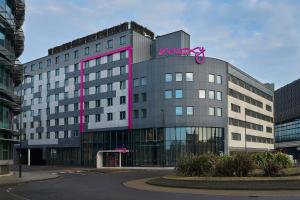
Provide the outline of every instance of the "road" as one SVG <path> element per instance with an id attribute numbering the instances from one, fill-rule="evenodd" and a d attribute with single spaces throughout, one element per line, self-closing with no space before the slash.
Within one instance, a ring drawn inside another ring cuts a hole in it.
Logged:
<path id="1" fill-rule="evenodd" d="M 59 178 L 50 180 L 27 183 L 14 186 L 0 188 L 0 200 L 69 200 L 120 200 L 118 199 L 127 200 L 161 200 L 159 199 L 168 200 L 170 199 L 175 200 L 206 200 L 210 199 L 217 200 L 241 200 L 245 199 L 270 200 L 295 200 L 300 198 L 298 197 L 248 197 L 226 196 L 214 196 L 191 194 L 170 193 L 162 192 L 154 192 L 134 189 L 125 187 L 123 183 L 127 181 L 136 179 L 161 176 L 167 173 L 166 171 L 130 171 L 126 172 L 103 173 L 95 172 L 69 173 L 63 175 Z M 5 191 L 8 189 L 9 192 Z"/>

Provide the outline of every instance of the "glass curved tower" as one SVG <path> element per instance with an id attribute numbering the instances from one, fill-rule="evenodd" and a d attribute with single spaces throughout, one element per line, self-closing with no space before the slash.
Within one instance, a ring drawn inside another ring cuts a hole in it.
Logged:
<path id="1" fill-rule="evenodd" d="M 0 174 L 8 173 L 10 164 L 12 163 L 12 154 L 13 144 L 18 133 L 13 131 L 13 116 L 20 113 L 21 109 L 20 105 L 22 100 L 14 93 L 14 88 L 22 82 L 23 72 L 21 64 L 18 59 L 18 58 L 22 53 L 24 49 L 24 36 L 22 28 L 25 14 L 25 0 L 0 0 Z"/>

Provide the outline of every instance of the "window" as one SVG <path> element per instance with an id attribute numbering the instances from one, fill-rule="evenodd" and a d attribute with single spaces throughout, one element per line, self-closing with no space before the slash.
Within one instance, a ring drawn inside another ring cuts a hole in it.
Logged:
<path id="1" fill-rule="evenodd" d="M 134 103 L 138 103 L 139 101 L 139 95 L 138 94 L 134 94 Z"/>
<path id="2" fill-rule="evenodd" d="M 31 133 L 30 135 L 30 139 L 33 140 L 34 140 L 34 133 Z"/>
<path id="3" fill-rule="evenodd" d="M 34 71 L 35 65 L 36 64 L 32 64 L 31 67 L 31 71 Z"/>
<path id="4" fill-rule="evenodd" d="M 126 72 L 126 66 L 120 66 L 120 74 L 125 74 Z"/>
<path id="5" fill-rule="evenodd" d="M 51 59 L 48 59 L 47 62 L 47 63 L 48 68 L 51 64 Z"/>
<path id="6" fill-rule="evenodd" d="M 220 101 L 222 100 L 222 92 L 218 91 L 216 93 L 216 99 Z"/>
<path id="7" fill-rule="evenodd" d="M 85 74 L 84 79 L 85 82 L 88 82 L 89 80 L 89 74 Z"/>
<path id="8" fill-rule="evenodd" d="M 214 116 L 215 114 L 215 108 L 213 107 L 209 107 L 209 114 L 210 116 Z"/>
<path id="9" fill-rule="evenodd" d="M 69 72 L 69 66 L 65 66 L 64 68 L 64 72 L 65 74 Z"/>
<path id="10" fill-rule="evenodd" d="M 42 69 L 42 62 L 39 62 L 39 69 Z"/>
<path id="11" fill-rule="evenodd" d="M 209 91 L 209 99 L 214 99 L 215 91 Z"/>
<path id="12" fill-rule="evenodd" d="M 68 92 L 64 92 L 64 99 L 68 99 Z"/>
<path id="13" fill-rule="evenodd" d="M 126 35 L 122 36 L 120 38 L 120 45 L 122 45 L 126 44 Z"/>
<path id="14" fill-rule="evenodd" d="M 85 47 L 84 51 L 85 53 L 85 55 L 89 55 L 89 47 Z"/>
<path id="15" fill-rule="evenodd" d="M 141 112 L 141 116 L 142 118 L 146 118 L 147 116 L 147 109 L 142 109 Z"/>
<path id="16" fill-rule="evenodd" d="M 240 133 L 236 133 L 232 132 L 231 134 L 232 140 L 241 141 L 241 134 Z"/>
<path id="17" fill-rule="evenodd" d="M 222 84 L 222 76 L 218 75 L 216 77 L 216 83 L 218 84 Z"/>
<path id="18" fill-rule="evenodd" d="M 78 97 L 79 95 L 79 90 L 74 90 L 74 97 Z"/>
<path id="19" fill-rule="evenodd" d="M 74 124 L 78 124 L 78 117 L 74 117 Z"/>
<path id="20" fill-rule="evenodd" d="M 59 106 L 55 106 L 55 113 L 59 113 Z"/>
<path id="21" fill-rule="evenodd" d="M 49 127 L 50 125 L 50 120 L 46 120 L 46 126 Z"/>
<path id="22" fill-rule="evenodd" d="M 79 71 L 79 63 L 75 63 L 74 66 L 74 71 Z"/>
<path id="23" fill-rule="evenodd" d="M 50 75 L 51 75 L 49 70 L 47 73 L 47 78 L 50 79 Z"/>
<path id="24" fill-rule="evenodd" d="M 172 90 L 169 90 L 165 91 L 164 95 L 165 97 L 165 99 L 171 99 L 172 97 Z"/>
<path id="25" fill-rule="evenodd" d="M 64 85 L 67 86 L 69 85 L 69 79 L 65 79 L 64 83 L 65 81 Z"/>
<path id="26" fill-rule="evenodd" d="M 69 111 L 68 106 L 69 105 L 64 105 L 64 112 L 68 112 Z"/>
<path id="27" fill-rule="evenodd" d="M 98 72 L 100 71 L 96 72 L 96 79 L 99 80 L 100 78 L 100 72 Z"/>
<path id="28" fill-rule="evenodd" d="M 100 93 L 100 86 L 95 86 L 95 91 L 96 93 Z"/>
<path id="29" fill-rule="evenodd" d="M 59 137 L 59 132 L 57 130 L 55 133 L 55 139 L 58 139 Z"/>
<path id="30" fill-rule="evenodd" d="M 231 110 L 235 112 L 240 113 L 241 111 L 241 110 L 240 106 L 233 104 L 231 104 Z"/>
<path id="31" fill-rule="evenodd" d="M 113 62 L 113 54 L 111 54 L 107 56 L 107 62 Z"/>
<path id="32" fill-rule="evenodd" d="M 79 135 L 79 131 L 78 130 L 74 130 L 73 133 L 73 137 L 78 137 Z"/>
<path id="33" fill-rule="evenodd" d="M 108 48 L 113 48 L 113 40 L 108 40 L 107 43 L 107 48 L 110 49 Z"/>
<path id="34" fill-rule="evenodd" d="M 59 57 L 58 55 L 55 59 L 55 63 L 58 64 L 59 64 Z"/>
<path id="35" fill-rule="evenodd" d="M 172 82 L 172 74 L 168 73 L 169 74 L 165 74 L 165 82 Z"/>
<path id="36" fill-rule="evenodd" d="M 139 118 L 139 111 L 138 110 L 134 110 L 133 112 L 134 116 L 135 119 Z"/>
<path id="37" fill-rule="evenodd" d="M 182 81 L 182 73 L 176 73 L 176 77 L 175 75 L 176 78 L 176 81 Z"/>
<path id="38" fill-rule="evenodd" d="M 178 89 L 175 91 L 175 98 L 178 99 L 183 98 L 183 91 Z"/>
<path id="39" fill-rule="evenodd" d="M 38 88 L 38 92 L 41 92 L 42 90 L 42 85 L 39 85 Z"/>
<path id="40" fill-rule="evenodd" d="M 69 53 L 67 53 L 64 55 L 65 59 L 64 61 L 67 62 L 65 61 L 69 61 Z"/>
<path id="41" fill-rule="evenodd" d="M 35 116 L 34 115 L 34 111 L 32 109 L 31 111 L 31 117 Z"/>
<path id="42" fill-rule="evenodd" d="M 107 98 L 107 106 L 112 106 L 113 104 L 113 98 Z"/>
<path id="43" fill-rule="evenodd" d="M 78 103 L 74 103 L 74 109 L 75 111 L 78 110 Z"/>
<path id="44" fill-rule="evenodd" d="M 50 132 L 47 132 L 46 134 L 46 138 L 49 139 L 50 139 Z"/>
<path id="45" fill-rule="evenodd" d="M 56 81 L 55 84 L 55 88 L 59 88 L 59 81 Z"/>
<path id="46" fill-rule="evenodd" d="M 221 117 L 222 115 L 222 108 L 216 108 L 216 116 Z"/>
<path id="47" fill-rule="evenodd" d="M 100 58 L 96 58 L 96 65 L 100 65 L 101 63 L 101 59 Z"/>
<path id="48" fill-rule="evenodd" d="M 38 133 L 38 138 L 39 140 L 42 139 L 42 133 Z"/>
<path id="49" fill-rule="evenodd" d="M 34 128 L 34 122 L 31 122 L 30 124 L 30 128 Z"/>
<path id="50" fill-rule="evenodd" d="M 108 83 L 107 86 L 107 92 L 109 92 L 113 90 L 112 83 Z"/>
<path id="51" fill-rule="evenodd" d="M 143 86 L 147 84 L 147 78 L 146 77 L 142 77 L 141 80 L 141 86 Z"/>
<path id="52" fill-rule="evenodd" d="M 101 46 L 100 45 L 102 44 L 98 43 L 96 45 L 96 52 L 100 52 L 101 49 L 100 48 Z"/>
<path id="53" fill-rule="evenodd" d="M 55 94 L 55 101 L 58 101 L 59 99 L 59 94 Z"/>
<path id="54" fill-rule="evenodd" d="M 270 112 L 272 112 L 272 107 L 271 106 L 266 104 L 266 110 Z"/>
<path id="55" fill-rule="evenodd" d="M 59 69 L 56 69 L 55 72 L 55 76 L 59 76 Z"/>
<path id="56" fill-rule="evenodd" d="M 40 72 L 39 76 L 39 80 L 42 80 L 42 74 Z"/>
<path id="57" fill-rule="evenodd" d="M 193 73 L 186 73 L 186 81 L 193 81 Z"/>
<path id="58" fill-rule="evenodd" d="M 39 97 L 38 100 L 38 104 L 41 104 L 42 102 L 42 97 Z"/>
<path id="59" fill-rule="evenodd" d="M 183 108 L 178 106 L 176 108 L 176 115 L 179 116 L 183 115 Z"/>
<path id="60" fill-rule="evenodd" d="M 120 96 L 120 102 L 121 106 L 122 104 L 126 104 L 126 96 Z"/>
<path id="61" fill-rule="evenodd" d="M 55 119 L 55 124 L 56 126 L 59 125 L 59 119 Z"/>
<path id="62" fill-rule="evenodd" d="M 125 111 L 121 111 L 120 114 L 120 120 L 125 120 L 126 118 L 126 112 Z"/>
<path id="63" fill-rule="evenodd" d="M 64 131 L 64 138 L 68 138 L 68 131 Z"/>
<path id="64" fill-rule="evenodd" d="M 139 85 L 139 79 L 134 79 L 133 81 L 133 85 L 134 87 L 138 87 Z"/>
<path id="65" fill-rule="evenodd" d="M 272 133 L 272 128 L 270 127 L 266 127 L 266 132 L 271 133 Z"/>
<path id="66" fill-rule="evenodd" d="M 107 113 L 107 121 L 112 121 L 113 119 L 113 113 Z"/>
<path id="67" fill-rule="evenodd" d="M 126 51 L 121 51 L 120 54 L 120 59 L 125 59 L 126 57 Z"/>
<path id="68" fill-rule="evenodd" d="M 84 120 L 85 118 L 85 123 L 89 123 L 89 115 L 85 115 Z"/>
<path id="69" fill-rule="evenodd" d="M 101 120 L 101 115 L 100 114 L 96 114 L 95 117 L 95 122 L 100 122 Z"/>
<path id="70" fill-rule="evenodd" d="M 210 83 L 214 83 L 215 82 L 214 79 L 214 75 L 213 74 L 209 74 L 208 77 L 208 82 Z"/>
<path id="71" fill-rule="evenodd" d="M 205 99 L 206 97 L 206 91 L 204 90 L 199 90 L 199 98 L 201 99 Z"/>
<path id="72" fill-rule="evenodd" d="M 89 88 L 84 88 L 84 95 L 89 95 Z"/>
<path id="73" fill-rule="evenodd" d="M 85 109 L 89 109 L 89 101 L 85 101 L 87 102 L 84 102 L 84 107 Z"/>
<path id="74" fill-rule="evenodd" d="M 100 107 L 101 105 L 101 100 L 99 99 L 97 100 L 96 101 L 96 107 Z"/>
<path id="75" fill-rule="evenodd" d="M 79 52 L 80 51 L 76 50 L 74 52 L 74 58 L 78 58 L 79 56 Z"/>
<path id="76" fill-rule="evenodd" d="M 148 101 L 147 100 L 147 94 L 146 93 L 142 93 L 141 95 L 143 103 L 144 102 Z"/>
<path id="77" fill-rule="evenodd" d="M 50 90 L 50 83 L 47 83 L 47 90 Z"/>
<path id="78" fill-rule="evenodd" d="M 126 81 L 120 81 L 120 90 L 126 89 Z"/>
<path id="79" fill-rule="evenodd" d="M 64 118 L 64 125 L 68 125 L 68 118 Z"/>
<path id="80" fill-rule="evenodd" d="M 193 107 L 187 107 L 186 110 L 186 114 L 189 115 L 193 115 L 194 111 L 193 113 Z"/>

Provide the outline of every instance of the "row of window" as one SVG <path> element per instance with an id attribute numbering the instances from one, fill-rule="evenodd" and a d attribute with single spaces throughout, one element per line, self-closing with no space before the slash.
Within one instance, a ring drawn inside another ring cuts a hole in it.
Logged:
<path id="1" fill-rule="evenodd" d="M 237 119 L 231 118 L 229 118 L 229 125 L 231 125 L 239 127 L 245 127 L 245 121 Z M 246 122 L 246 128 L 249 129 L 260 131 L 263 131 L 263 126 L 261 125 L 249 122 Z"/>
<path id="2" fill-rule="evenodd" d="M 183 79 L 183 74 L 182 72 L 178 72 L 176 73 L 175 74 L 175 80 L 176 82 L 180 82 L 185 80 L 185 81 L 189 82 L 194 80 L 194 74 L 191 72 L 186 72 L 185 75 L 185 79 Z M 208 82 L 211 83 L 222 84 L 222 76 L 220 75 L 208 74 Z M 173 80 L 173 74 L 171 73 L 166 73 L 165 76 L 165 82 L 172 82 Z"/>
<path id="3" fill-rule="evenodd" d="M 246 141 L 248 142 L 263 143 L 270 144 L 274 144 L 274 139 L 270 138 L 263 137 L 251 135 L 246 135 Z M 239 133 L 232 132 L 231 135 L 232 140 L 241 141 L 241 134 Z"/>
<path id="4" fill-rule="evenodd" d="M 273 118 L 269 116 L 265 115 L 261 113 L 259 113 L 255 111 L 249 110 L 251 109 L 246 109 L 246 114 L 247 116 L 251 116 L 251 117 L 259 119 L 270 122 L 273 122 Z M 241 109 L 240 106 L 237 105 L 232 103 L 231 106 L 231 110 L 238 113 L 241 113 Z"/>
<path id="5" fill-rule="evenodd" d="M 113 39 L 109 39 L 111 40 L 107 40 L 107 49 L 109 49 L 113 48 Z M 120 45 L 122 45 L 126 44 L 126 37 L 125 35 L 120 37 Z M 78 59 L 79 57 L 79 50 L 74 50 L 73 55 L 74 59 Z M 90 54 L 90 47 L 85 47 L 84 50 L 84 55 L 86 56 Z M 95 46 L 96 52 L 100 52 L 101 50 L 101 43 L 97 43 Z M 65 62 L 69 61 L 70 55 L 69 53 L 65 53 L 64 56 L 64 60 Z M 55 59 L 55 64 L 59 64 L 60 62 L 60 56 L 56 56 Z M 32 72 L 33 71 L 36 70 L 35 64 L 31 64 L 30 68 Z M 37 64 L 39 69 L 42 69 L 43 67 L 43 63 L 42 61 Z M 46 63 L 48 67 L 51 65 L 51 58 L 47 59 Z M 24 70 L 25 72 L 27 67 L 25 65 Z"/>
<path id="6" fill-rule="evenodd" d="M 46 132 L 45 136 L 46 139 L 50 139 L 55 138 L 53 139 L 64 138 L 70 138 L 70 135 L 68 131 L 64 131 L 63 136 L 64 137 L 59 137 L 59 133 L 57 130 L 56 132 L 50 133 L 52 132 Z M 43 133 L 39 132 L 40 133 L 30 133 L 30 140 L 34 140 L 37 139 L 39 140 L 44 138 L 43 136 Z M 74 137 L 78 137 L 79 135 L 79 131 L 77 130 L 76 130 L 72 131 L 73 138 Z M 26 134 L 24 134 L 22 139 L 27 141 Z M 51 138 L 51 136 L 53 133 L 53 135 Z"/>
<path id="7" fill-rule="evenodd" d="M 208 99 L 217 100 L 221 101 L 222 99 L 222 92 L 218 91 L 209 90 L 208 93 Z M 167 99 L 172 99 L 173 97 L 173 90 L 165 90 L 164 93 L 164 98 Z M 176 99 L 180 99 L 183 98 L 183 90 L 181 89 L 176 89 L 175 92 L 175 97 Z M 205 99 L 206 97 L 206 90 L 199 90 L 199 98 L 201 99 Z"/>
<path id="8" fill-rule="evenodd" d="M 243 101 L 251 104 L 260 108 L 263 108 L 263 103 L 257 100 L 243 94 L 230 88 L 229 87 L 229 91 L 228 94 L 233 97 Z"/>
<path id="9" fill-rule="evenodd" d="M 230 81 L 235 84 L 240 86 L 258 95 L 270 101 L 273 101 L 273 97 L 270 95 L 249 84 L 242 80 L 230 74 L 229 77 L 229 81 Z"/>

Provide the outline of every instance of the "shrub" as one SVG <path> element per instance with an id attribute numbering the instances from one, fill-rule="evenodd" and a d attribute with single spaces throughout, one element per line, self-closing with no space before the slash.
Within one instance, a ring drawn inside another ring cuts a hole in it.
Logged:
<path id="1" fill-rule="evenodd" d="M 179 160 L 175 169 L 177 174 L 187 176 L 212 176 L 215 170 L 216 160 L 216 156 L 209 154 L 206 155 L 196 155 L 198 156 L 192 155 L 188 155 L 181 158 Z"/>
<path id="2" fill-rule="evenodd" d="M 247 153 L 235 153 L 237 154 L 233 155 L 233 163 L 234 173 L 235 175 L 240 177 L 244 176 L 248 176 L 249 173 L 254 169 L 255 165 L 254 161 L 251 155 Z"/>
<path id="3" fill-rule="evenodd" d="M 234 160 L 231 156 L 227 155 L 221 155 L 223 156 L 219 156 L 216 163 L 215 174 L 213 175 L 218 176 L 234 176 Z"/>
<path id="4" fill-rule="evenodd" d="M 273 176 L 278 175 L 279 171 L 284 168 L 288 167 L 292 165 L 292 163 L 288 155 L 280 152 L 275 153 L 267 152 L 261 152 L 263 153 L 258 153 L 254 154 L 254 158 L 257 165 L 259 167 L 262 169 L 263 169 L 265 177 L 266 176 Z"/>

